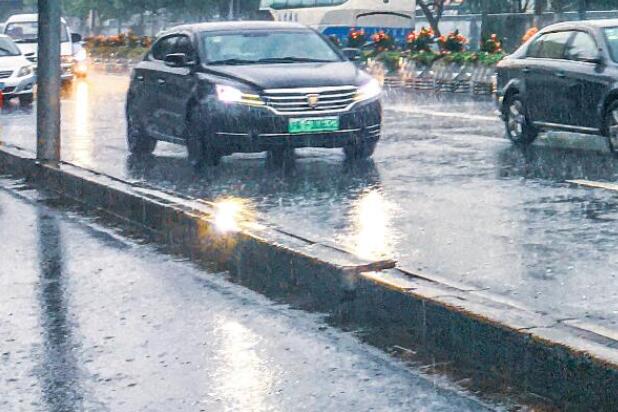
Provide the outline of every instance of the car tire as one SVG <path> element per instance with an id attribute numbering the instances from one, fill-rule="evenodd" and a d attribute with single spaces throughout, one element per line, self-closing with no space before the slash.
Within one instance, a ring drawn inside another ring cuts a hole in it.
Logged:
<path id="1" fill-rule="evenodd" d="M 517 144 L 528 144 L 533 142 L 538 135 L 538 131 L 532 124 L 527 114 L 525 105 L 522 99 L 518 94 L 511 95 L 505 103 L 505 113 L 504 111 L 506 134 L 510 140 Z"/>
<path id="2" fill-rule="evenodd" d="M 129 108 L 127 116 L 127 143 L 130 153 L 140 156 L 152 154 L 156 148 L 157 140 L 152 138 L 146 134 L 137 118 L 131 114 L 131 110 Z"/>
<path id="3" fill-rule="evenodd" d="M 359 143 L 345 146 L 343 150 L 347 160 L 362 160 L 370 158 L 374 153 L 377 146 L 377 142 L 362 142 L 364 143 Z"/>
<path id="4" fill-rule="evenodd" d="M 220 164 L 222 154 L 208 143 L 208 135 L 199 119 L 200 117 L 199 108 L 194 105 L 189 114 L 189 118 L 187 123 L 186 136 L 187 153 L 189 162 L 197 169 L 207 166 L 216 166 Z"/>
<path id="5" fill-rule="evenodd" d="M 21 107 L 28 107 L 32 105 L 34 100 L 34 96 L 32 94 L 30 95 L 19 96 L 19 103 Z"/>
<path id="6" fill-rule="evenodd" d="M 616 155 L 618 155 L 618 99 L 610 104 L 605 114 L 603 131 L 608 140 L 610 150 Z"/>

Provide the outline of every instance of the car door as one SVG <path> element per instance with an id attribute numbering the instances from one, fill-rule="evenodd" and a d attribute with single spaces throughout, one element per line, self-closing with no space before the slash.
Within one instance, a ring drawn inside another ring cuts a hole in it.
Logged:
<path id="1" fill-rule="evenodd" d="M 150 100 L 149 106 L 150 112 L 149 116 L 151 120 L 146 126 L 147 132 L 156 138 L 164 140 L 169 140 L 173 135 L 170 130 L 171 128 L 168 113 L 169 112 L 167 95 L 168 89 L 166 86 L 168 68 L 164 62 L 166 56 L 172 53 L 178 38 L 177 33 L 160 38 L 153 47 L 149 57 L 150 64 L 147 78 L 145 79 L 147 87 L 149 91 L 148 96 Z"/>
<path id="2" fill-rule="evenodd" d="M 560 88 L 564 86 L 564 78 L 560 75 L 564 62 L 564 52 L 571 33 L 564 31 L 546 33 L 541 36 L 530 46 L 524 69 L 526 89 L 526 101 L 529 115 L 533 122 L 550 124 L 559 123 L 561 102 L 564 98 Z"/>
<path id="3" fill-rule="evenodd" d="M 188 102 L 191 97 L 196 86 L 196 78 L 193 72 L 194 68 L 198 61 L 198 56 L 192 40 L 192 36 L 188 33 L 179 35 L 171 52 L 174 54 L 185 54 L 187 61 L 186 67 L 176 67 L 164 66 L 160 77 L 164 79 L 164 83 L 160 85 L 161 100 L 164 105 L 162 109 L 162 118 L 165 122 L 165 129 L 167 133 L 176 138 L 184 138 L 186 123 Z"/>
<path id="4" fill-rule="evenodd" d="M 567 60 L 563 69 L 567 84 L 564 92 L 567 96 L 564 123 L 574 127 L 588 129 L 598 129 L 602 122 L 598 115 L 598 111 L 607 90 L 613 79 L 607 71 L 607 66 L 598 61 L 600 55 L 599 46 L 592 33 L 584 31 L 576 31 L 567 46 L 566 55 Z"/>

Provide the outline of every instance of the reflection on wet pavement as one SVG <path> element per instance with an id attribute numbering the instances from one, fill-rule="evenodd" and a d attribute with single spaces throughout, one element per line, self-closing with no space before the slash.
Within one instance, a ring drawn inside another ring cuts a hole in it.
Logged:
<path id="1" fill-rule="evenodd" d="M 20 193 L 0 187 L 0 239 L 10 239 L 9 246 L 0 248 L 0 343 L 0 411 L 356 411 L 360 410 L 401 411 L 483 411 L 493 409 L 472 396 L 458 391 L 437 375 L 430 378 L 377 350 L 361 343 L 353 335 L 330 328 L 321 317 L 277 304 L 254 292 L 226 281 L 225 274 L 212 274 L 185 261 L 162 254 L 149 245 L 135 244 L 113 231 L 73 215 L 46 208 L 42 202 L 25 201 Z"/>
<path id="2" fill-rule="evenodd" d="M 373 161 L 355 164 L 346 163 L 339 151 L 300 149 L 297 161 L 282 170 L 266 163 L 262 155 L 237 155 L 225 158 L 220 167 L 196 173 L 189 167 L 182 147 L 162 143 L 152 157 L 139 159 L 128 156 L 125 146 L 124 97 L 128 79 L 117 76 L 99 76 L 75 85 L 63 104 L 64 159 L 120 178 L 206 200 L 237 199 L 260 217 L 304 237 L 337 243 L 352 251 L 368 257 L 393 256 L 407 269 L 445 278 L 499 294 L 543 312 L 559 313 L 567 317 L 588 317 L 598 322 L 613 326 L 618 319 L 618 288 L 615 278 L 618 272 L 616 214 L 616 197 L 613 193 L 573 187 L 564 180 L 581 178 L 606 181 L 616 181 L 618 162 L 607 154 L 583 150 L 566 150 L 554 147 L 533 146 L 523 151 L 504 140 L 501 123 L 481 120 L 494 114 L 491 102 L 447 101 L 442 98 L 396 95 L 396 106 L 407 111 L 386 111 L 385 134 Z M 16 109 L 3 115 L 2 141 L 34 148 L 33 117 Z M 435 109 L 476 116 L 470 119 L 430 116 L 428 112 Z M 230 227 L 230 215 L 223 219 L 224 227 Z"/>

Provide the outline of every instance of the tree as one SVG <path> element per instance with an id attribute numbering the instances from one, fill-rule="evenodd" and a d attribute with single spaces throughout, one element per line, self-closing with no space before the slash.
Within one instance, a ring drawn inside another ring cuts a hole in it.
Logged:
<path id="1" fill-rule="evenodd" d="M 446 2 L 449 0 L 417 0 L 417 6 L 419 6 L 437 37 L 441 35 L 439 27 L 439 23 L 444 11 Z"/>

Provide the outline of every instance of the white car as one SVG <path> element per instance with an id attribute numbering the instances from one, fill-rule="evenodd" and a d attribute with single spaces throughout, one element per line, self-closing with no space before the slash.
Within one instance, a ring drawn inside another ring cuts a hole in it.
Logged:
<path id="1" fill-rule="evenodd" d="M 32 104 L 36 79 L 32 63 L 24 57 L 20 50 L 10 37 L 0 34 L 0 89 L 4 100 L 15 98 L 19 99 L 21 105 L 25 106 Z"/>
<path id="2" fill-rule="evenodd" d="M 30 60 L 34 65 L 36 70 L 38 58 L 38 14 L 20 14 L 12 16 L 6 21 L 3 34 L 11 36 L 26 58 Z M 75 75 L 74 71 L 75 57 L 81 47 L 81 35 L 71 32 L 64 18 L 61 21 L 62 28 L 61 33 L 61 50 L 62 82 L 69 83 L 74 79 Z"/>

